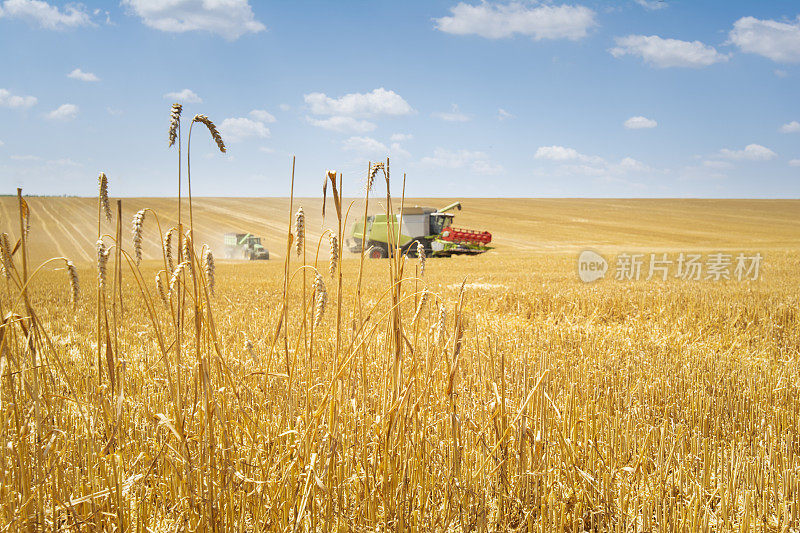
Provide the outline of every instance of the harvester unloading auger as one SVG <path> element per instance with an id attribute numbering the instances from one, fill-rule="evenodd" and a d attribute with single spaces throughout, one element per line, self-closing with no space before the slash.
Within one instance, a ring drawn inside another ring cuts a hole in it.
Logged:
<path id="1" fill-rule="evenodd" d="M 392 215 L 387 219 L 387 214 L 377 214 L 366 218 L 366 237 L 364 237 L 364 220 L 360 219 L 354 225 L 347 243 L 351 252 L 360 253 L 362 249 L 362 239 L 370 258 L 379 258 L 388 257 L 390 246 L 389 235 L 393 236 L 390 242 L 404 253 L 408 251 L 412 254 L 416 253 L 416 246 L 419 242 L 425 249 L 427 256 L 448 256 L 456 254 L 478 254 L 489 250 L 492 236 L 488 231 L 478 231 L 453 227 L 454 209 L 461 210 L 461 202 L 456 202 L 438 210 L 430 207 L 406 207 L 401 214 Z"/>

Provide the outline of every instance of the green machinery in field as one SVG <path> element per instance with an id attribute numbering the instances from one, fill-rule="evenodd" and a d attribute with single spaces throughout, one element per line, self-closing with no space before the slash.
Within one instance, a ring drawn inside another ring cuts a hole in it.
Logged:
<path id="1" fill-rule="evenodd" d="M 416 244 L 420 242 L 429 256 L 449 256 L 455 254 L 476 254 L 488 251 L 492 236 L 488 231 L 477 231 L 452 227 L 455 209 L 461 210 L 461 202 L 456 202 L 441 209 L 415 206 L 405 208 L 402 213 L 389 216 L 382 214 L 368 216 L 365 223 L 364 219 L 357 220 L 347 241 L 350 252 L 361 253 L 363 241 L 369 257 L 374 258 L 388 257 L 391 247 L 398 247 L 403 253 L 408 252 L 413 256 L 416 252 Z"/>
<path id="2" fill-rule="evenodd" d="M 265 260 L 269 259 L 269 252 L 261 243 L 261 238 L 248 233 L 227 233 L 224 235 L 225 255 L 226 258 L 239 258 L 251 260 Z"/>

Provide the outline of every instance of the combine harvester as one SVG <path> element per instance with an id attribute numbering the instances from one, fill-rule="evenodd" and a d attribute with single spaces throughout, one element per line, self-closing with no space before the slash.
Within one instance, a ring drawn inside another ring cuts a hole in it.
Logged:
<path id="1" fill-rule="evenodd" d="M 225 255 L 226 258 L 240 258 L 250 260 L 269 260 L 269 252 L 261 243 L 261 238 L 248 233 L 227 233 L 224 235 Z"/>
<path id="2" fill-rule="evenodd" d="M 403 210 L 402 215 L 397 214 L 388 218 L 384 213 L 366 217 L 366 236 L 364 240 L 364 219 L 359 219 L 354 225 L 348 241 L 349 251 L 356 253 L 361 253 L 363 239 L 370 258 L 388 258 L 390 247 L 388 236 L 392 235 L 392 244 L 400 248 L 402 253 L 416 254 L 416 243 L 421 243 L 428 256 L 448 257 L 454 254 L 478 254 L 487 251 L 492 238 L 492 233 L 452 227 L 454 215 L 451 211 L 455 209 L 461 210 L 461 202 L 456 202 L 439 210 L 429 207 L 408 207 Z"/>

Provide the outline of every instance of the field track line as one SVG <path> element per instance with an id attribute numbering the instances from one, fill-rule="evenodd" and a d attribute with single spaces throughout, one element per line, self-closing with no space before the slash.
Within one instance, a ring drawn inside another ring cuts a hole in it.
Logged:
<path id="1" fill-rule="evenodd" d="M 54 221 L 54 222 L 74 244 L 77 251 L 84 256 L 84 258 L 90 262 L 92 262 L 93 258 L 81 245 L 72 233 L 65 227 L 64 222 L 65 221 L 74 229 L 75 233 L 82 234 L 79 228 L 70 221 L 70 215 L 66 213 L 61 217 L 61 220 L 55 218 L 55 217 L 47 208 L 44 204 L 44 202 L 37 202 L 37 207 L 41 207 Z M 93 245 L 92 241 L 87 239 L 90 247 Z M 74 209 L 70 209 L 72 212 Z"/>
<path id="2" fill-rule="evenodd" d="M 49 224 L 42 218 L 38 226 L 44 231 L 52 242 L 52 244 L 56 249 L 59 256 L 69 258 L 61 244 L 62 240 L 56 238 L 56 237 L 51 229 L 51 224 Z M 46 200 L 43 199 L 38 205 L 42 208 L 41 212 L 49 218 L 53 220 L 53 227 L 59 231 L 67 235 L 68 239 L 72 237 L 66 233 L 59 222 L 43 204 Z M 35 225 L 33 229 L 39 229 Z"/>

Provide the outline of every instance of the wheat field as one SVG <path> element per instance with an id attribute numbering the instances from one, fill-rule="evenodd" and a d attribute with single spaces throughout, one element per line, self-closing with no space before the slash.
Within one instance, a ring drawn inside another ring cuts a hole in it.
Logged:
<path id="1" fill-rule="evenodd" d="M 356 212 L 399 208 L 402 198 L 386 198 L 382 176 L 376 180 L 368 203 L 339 198 L 338 189 L 356 191 L 365 176 L 343 177 L 328 176 L 325 220 L 321 198 L 248 199 L 196 198 L 181 205 L 181 229 L 166 253 L 162 236 L 178 223 L 176 198 L 124 198 L 118 214 L 111 178 L 110 220 L 96 198 L 0 198 L 0 229 L 9 235 L 3 256 L 0 340 L 0 529 L 12 531 L 797 531 L 800 526 L 800 320 L 798 313 L 800 201 L 466 199 L 456 225 L 493 231 L 495 248 L 480 256 L 425 260 L 398 255 L 386 260 L 365 260 L 340 248 Z M 611 257 L 621 252 L 758 252 L 764 256 L 759 280 L 615 280 L 612 270 L 604 280 L 586 285 L 577 279 L 577 253 L 587 247 Z M 261 235 L 273 258 L 265 262 L 218 260 L 221 234 L 234 229 Z M 405 204 L 446 205 L 451 199 L 405 199 Z M 306 216 L 300 232 L 294 214 L 301 205 Z"/>

